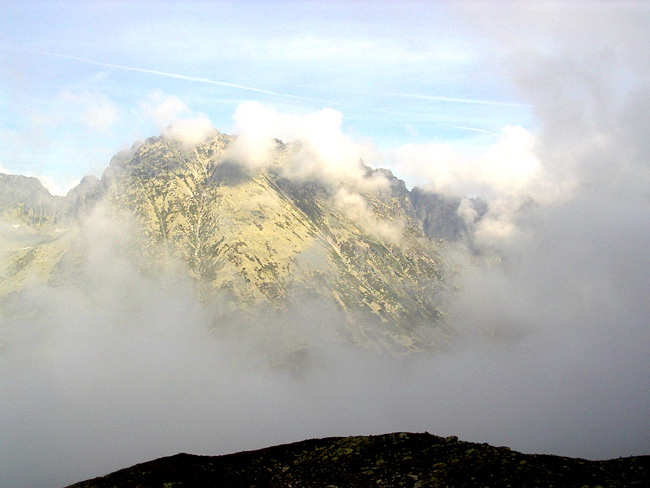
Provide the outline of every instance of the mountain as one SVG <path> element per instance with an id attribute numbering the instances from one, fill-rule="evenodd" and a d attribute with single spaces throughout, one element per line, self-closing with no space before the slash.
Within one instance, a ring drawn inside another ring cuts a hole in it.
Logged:
<path id="1" fill-rule="evenodd" d="M 298 304 L 313 303 L 326 307 L 342 320 L 333 320 L 333 336 L 365 348 L 408 352 L 443 347 L 455 334 L 445 319 L 445 296 L 453 287 L 453 266 L 444 258 L 448 242 L 467 239 L 467 230 L 455 210 L 459 203 L 418 189 L 411 191 L 388 170 L 373 170 L 358 160 L 337 174 L 325 173 L 315 157 L 299 143 L 287 145 L 277 139 L 262 164 L 252 165 L 237 150 L 237 138 L 216 132 L 208 141 L 191 147 L 167 137 L 152 137 L 114 156 L 101 178 L 87 177 L 64 197 L 52 197 L 35 178 L 0 174 L 0 300 L 10 301 L 32 285 L 84 287 L 84 274 L 97 239 L 92 230 L 98 220 L 111 221 L 115 243 L 141 273 L 190 276 L 200 301 L 208 306 L 219 303 L 220 314 L 233 313 L 250 325 L 270 313 L 281 318 Z M 219 328 L 220 317 L 215 315 L 213 327 Z M 294 336 L 296 347 L 306 339 Z"/>
<path id="2" fill-rule="evenodd" d="M 215 457 L 181 454 L 141 464 L 98 478 L 75 484 L 68 488 L 93 488 L 161 486 L 192 487 L 222 486 L 231 488 L 244 487 L 373 487 L 380 486 L 417 488 L 486 486 L 493 487 L 529 487 L 550 486 L 573 487 L 646 487 L 650 486 L 650 456 L 631 457 L 605 461 L 595 461 L 548 455 L 523 454 L 506 448 L 460 441 L 455 437 L 439 437 L 428 434 L 397 433 L 384 435 L 315 439 L 253 451 Z"/>

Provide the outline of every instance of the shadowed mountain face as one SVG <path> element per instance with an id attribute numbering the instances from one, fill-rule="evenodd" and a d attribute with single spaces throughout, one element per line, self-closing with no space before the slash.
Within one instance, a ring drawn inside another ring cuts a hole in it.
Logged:
<path id="1" fill-rule="evenodd" d="M 97 488 L 158 486 L 189 487 L 223 486 L 232 488 L 243 487 L 371 487 L 382 486 L 415 488 L 487 486 L 494 487 L 534 487 L 547 486 L 580 487 L 586 486 L 629 487 L 650 487 L 650 456 L 624 458 L 607 461 L 591 461 L 557 456 L 521 454 L 507 448 L 459 441 L 456 437 L 443 438 L 427 434 L 398 433 L 377 436 L 316 439 L 254 451 L 216 457 L 181 454 L 137 465 L 103 477 L 76 484 L 69 488 Z"/>
<path id="2" fill-rule="evenodd" d="M 331 331 L 334 337 L 368 348 L 413 351 L 445 346 L 454 333 L 444 320 L 444 297 L 451 283 L 452 270 L 443 257 L 445 241 L 462 239 L 466 231 L 454 210 L 458 203 L 416 190 L 411 192 L 387 170 L 373 170 L 358 162 L 358 177 L 322 178 L 315 172 L 296 171 L 299 164 L 309 164 L 299 145 L 289 147 L 278 141 L 263 167 L 249 165 L 230 150 L 236 139 L 217 133 L 210 140 L 191 149 L 169 138 L 152 138 L 114 157 L 101 180 L 88 176 L 65 197 L 52 197 L 35 179 L 1 174 L 0 210 L 3 239 L 0 260 L 0 298 L 6 300 L 37 283 L 83 287 L 84 270 L 96 241 L 88 228 L 111 224 L 114 244 L 143 274 L 163 273 L 165 277 L 190 276 L 201 301 L 208 306 L 219 303 L 220 313 L 244 311 L 242 322 L 255 322 L 265 310 L 282 315 L 295 304 L 311 300 L 337 310 L 344 319 Z M 293 338 L 297 346 L 303 339 Z"/>

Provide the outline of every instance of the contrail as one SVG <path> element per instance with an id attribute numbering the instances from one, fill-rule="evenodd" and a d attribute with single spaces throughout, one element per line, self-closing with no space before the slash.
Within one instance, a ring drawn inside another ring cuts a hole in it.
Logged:
<path id="1" fill-rule="evenodd" d="M 483 133 L 496 136 L 500 136 L 500 133 L 473 127 L 463 126 L 432 120 L 427 121 L 440 126 L 451 128 L 470 131 L 475 132 Z M 369 110 L 377 112 L 384 113 L 391 115 L 406 116 L 404 117 L 414 118 L 415 115 L 401 112 L 397 112 L 374 108 Z"/>
<path id="2" fill-rule="evenodd" d="M 484 129 L 477 128 L 457 125 L 445 123 L 433 121 L 433 123 L 443 126 L 451 128 L 459 129 L 464 130 L 476 132 L 483 133 L 496 136 L 499 136 L 500 134 L 496 132 L 491 131 Z"/>
<path id="3" fill-rule="evenodd" d="M 0 48 L 7 49 L 33 52 L 38 54 L 72 60 L 88 64 L 124 70 L 149 74 L 193 82 L 215 85 L 270 95 L 339 106 L 348 106 L 350 105 L 330 100 L 301 96 L 227 82 L 214 80 L 208 78 L 189 76 L 180 74 L 103 62 L 75 56 L 45 51 L 38 51 L 22 48 L 0 46 Z M 492 105 L 527 107 L 531 105 L 509 102 L 503 102 L 436 96 L 423 95 L 404 93 L 391 93 L 387 96 L 394 96 L 446 102 Z M 435 124 L 446 127 L 494 135 L 500 135 L 488 130 L 434 121 L 430 121 Z M 357 108 L 383 113 L 413 117 L 413 115 L 369 107 L 357 106 Z M 142 118 L 136 113 L 139 119 Z"/>
<path id="4" fill-rule="evenodd" d="M 404 93 L 392 93 L 388 95 L 402 97 L 445 102 L 456 103 L 477 104 L 488 105 L 507 106 L 528 107 L 532 106 L 529 104 L 518 103 L 512 102 L 506 102 L 485 100 L 469 99 L 449 97 L 424 95 Z"/>
<path id="5" fill-rule="evenodd" d="M 213 80 L 208 78 L 196 77 L 173 73 L 97 61 L 79 57 L 43 51 L 39 51 L 40 54 L 68 59 L 91 64 L 125 70 L 145 73 L 188 81 L 216 85 L 271 95 L 316 102 L 325 103 L 341 106 L 345 104 L 329 100 L 302 96 L 279 92 L 227 82 Z M 396 96 L 446 102 L 490 105 L 530 107 L 529 104 L 460 98 L 402 93 L 392 93 L 391 96 Z M 462 129 L 466 127 L 457 126 Z"/>
<path id="6" fill-rule="evenodd" d="M 43 51 L 38 51 L 39 54 L 73 60 L 85 63 L 101 66 L 156 75 L 188 81 L 215 85 L 277 96 L 285 97 L 302 100 L 337 105 L 345 105 L 341 103 L 328 100 L 314 98 L 278 92 L 242 85 L 232 83 L 213 80 L 208 78 L 196 77 L 167 72 L 103 62 L 62 54 Z"/>
<path id="7" fill-rule="evenodd" d="M 140 122 L 144 123 L 146 121 L 131 107 L 130 109 L 133 114 L 140 120 Z"/>

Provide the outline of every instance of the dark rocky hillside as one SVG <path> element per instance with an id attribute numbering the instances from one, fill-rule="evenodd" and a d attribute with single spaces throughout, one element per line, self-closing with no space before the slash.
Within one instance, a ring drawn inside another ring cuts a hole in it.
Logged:
<path id="1" fill-rule="evenodd" d="M 71 488 L 155 487 L 176 488 L 203 487 L 274 487 L 341 487 L 550 487 L 650 487 L 650 456 L 631 457 L 605 461 L 592 461 L 557 456 L 523 454 L 506 448 L 460 441 L 455 437 L 444 438 L 428 434 L 396 433 L 387 435 L 315 439 L 253 451 L 215 457 L 180 454 L 137 465 L 103 477 L 75 484 Z"/>

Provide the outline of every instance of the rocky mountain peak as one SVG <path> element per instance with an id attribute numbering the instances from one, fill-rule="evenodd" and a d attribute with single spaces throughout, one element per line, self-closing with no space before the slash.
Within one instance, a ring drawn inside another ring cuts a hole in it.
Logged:
<path id="1" fill-rule="evenodd" d="M 124 215 L 134 224 L 129 232 L 138 244 L 129 253 L 141 269 L 159 272 L 174 263 L 191 277 L 204 304 L 224 299 L 238 309 L 287 311 L 308 297 L 339 310 L 346 322 L 335 334 L 362 347 L 410 351 L 441 346 L 454 334 L 444 319 L 444 297 L 451 275 L 439 240 L 457 238 L 461 224 L 454 215 L 454 203 L 416 190 L 412 192 L 388 170 L 373 169 L 363 165 L 339 179 L 324 171 L 298 143 L 286 144 L 276 139 L 269 163 L 256 167 L 241 163 L 232 149 L 237 138 L 216 132 L 209 140 L 189 148 L 180 141 L 164 136 L 152 137 L 113 157 L 101 180 L 88 176 L 64 198 L 53 198 L 36 180 L 4 177 L 0 183 L 14 190 L 1 192 L 4 201 L 12 200 L 14 216 L 34 226 L 36 221 L 66 222 L 66 229 L 79 227 L 82 236 L 85 221 L 100 202 L 114 215 Z M 49 244 L 40 249 L 49 272 L 37 272 L 44 280 L 60 283 L 79 275 L 90 242 L 82 245 L 70 232 L 52 236 L 60 246 Z M 3 277 L 5 290 L 19 291 L 25 281 L 12 273 Z M 8 259 L 22 259 L 18 249 Z M 29 264 L 20 269 L 27 274 Z"/>

